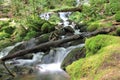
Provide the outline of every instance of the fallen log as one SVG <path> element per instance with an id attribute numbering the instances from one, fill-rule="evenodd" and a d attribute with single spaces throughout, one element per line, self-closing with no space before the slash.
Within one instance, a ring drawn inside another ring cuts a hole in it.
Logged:
<path id="1" fill-rule="evenodd" d="M 106 34 L 115 30 L 116 30 L 116 27 L 112 27 L 108 28 L 102 28 L 102 29 L 91 32 L 84 32 L 81 34 L 74 35 L 67 38 L 61 40 L 51 41 L 44 43 L 41 44 L 29 49 L 24 49 L 16 52 L 12 54 L 8 54 L 8 55 L 0 59 L 1 63 L 2 61 L 6 61 L 10 59 L 23 56 L 27 54 L 34 53 L 32 52 L 37 52 L 41 51 L 45 49 L 49 49 L 51 47 L 57 47 L 64 43 L 69 42 L 75 40 L 82 39 L 88 37 L 94 36 L 98 34 Z"/>
<path id="2" fill-rule="evenodd" d="M 76 7 L 72 8 L 67 8 L 59 10 L 53 11 L 54 12 L 73 12 L 77 11 L 81 12 L 82 11 L 82 7 Z"/>

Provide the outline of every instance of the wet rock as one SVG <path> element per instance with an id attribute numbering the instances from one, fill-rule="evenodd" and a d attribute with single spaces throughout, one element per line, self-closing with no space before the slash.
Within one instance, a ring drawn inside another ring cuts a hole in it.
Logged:
<path id="1" fill-rule="evenodd" d="M 61 66 L 63 69 L 67 66 L 71 64 L 72 62 L 84 57 L 85 57 L 85 48 L 84 47 L 80 48 L 82 47 L 78 48 L 73 49 L 69 54 L 68 52 L 68 54 L 64 60 L 63 61 Z"/>
<path id="2" fill-rule="evenodd" d="M 0 75 L 0 79 L 2 77 L 1 73 Z"/>
<path id="3" fill-rule="evenodd" d="M 75 29 L 80 29 L 81 32 L 85 32 L 87 27 L 86 24 L 82 23 L 78 23 L 80 24 L 76 24 Z"/>
<path id="4" fill-rule="evenodd" d="M 70 26 L 67 26 L 63 29 L 67 32 L 74 33 L 74 29 Z"/>

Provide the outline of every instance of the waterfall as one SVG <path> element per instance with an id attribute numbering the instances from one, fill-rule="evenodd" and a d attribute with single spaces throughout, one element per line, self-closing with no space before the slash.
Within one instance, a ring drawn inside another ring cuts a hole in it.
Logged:
<path id="1" fill-rule="evenodd" d="M 61 64 L 64 59 L 70 51 L 78 47 L 82 47 L 85 45 L 83 44 L 79 44 L 81 45 L 73 46 L 66 48 L 61 47 L 59 48 L 55 48 L 51 50 L 50 50 L 49 54 L 44 57 L 41 64 L 36 65 L 35 69 L 37 73 L 39 79 L 37 80 L 70 80 L 70 78 L 67 73 L 63 70 L 61 68 Z"/>

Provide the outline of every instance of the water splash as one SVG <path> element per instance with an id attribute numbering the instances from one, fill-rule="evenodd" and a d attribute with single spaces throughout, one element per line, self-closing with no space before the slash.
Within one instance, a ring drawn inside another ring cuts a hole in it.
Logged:
<path id="1" fill-rule="evenodd" d="M 84 44 L 80 44 L 80 45 L 68 47 L 69 48 L 62 48 L 64 47 L 57 48 L 50 50 L 49 54 L 45 56 L 48 56 L 43 58 L 43 63 L 45 64 L 40 64 L 36 65 L 35 70 L 37 72 L 38 76 L 38 80 L 70 80 L 70 78 L 68 74 L 63 70 L 61 68 L 61 63 L 62 63 L 64 59 L 70 51 L 78 47 L 80 47 L 84 46 Z"/>
<path id="2" fill-rule="evenodd" d="M 40 52 L 33 54 L 33 58 L 31 59 L 16 59 L 18 60 L 15 59 L 11 61 L 11 64 L 13 64 L 17 66 L 33 66 L 41 62 L 41 59 L 44 53 L 43 52 Z"/>
<path id="3" fill-rule="evenodd" d="M 37 80 L 70 80 L 70 78 L 68 74 L 64 71 L 61 69 L 60 68 L 59 63 L 58 65 L 54 63 L 52 64 L 46 64 L 38 65 L 36 68 L 36 72 L 38 72 L 37 75 Z"/>

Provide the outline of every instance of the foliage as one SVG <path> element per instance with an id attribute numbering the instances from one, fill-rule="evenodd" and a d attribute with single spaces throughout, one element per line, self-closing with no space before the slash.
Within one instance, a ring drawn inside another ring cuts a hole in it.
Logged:
<path id="1" fill-rule="evenodd" d="M 16 40 L 14 41 L 19 41 L 23 40 L 23 39 L 26 35 L 27 31 L 24 26 L 25 25 L 19 24 L 15 26 L 15 29 L 12 35 L 11 36 Z"/>
<path id="2" fill-rule="evenodd" d="M 72 13 L 69 17 L 69 19 L 77 23 L 78 23 L 83 20 L 83 14 L 79 12 L 76 12 Z"/>
<path id="3" fill-rule="evenodd" d="M 115 14 L 119 9 L 120 11 L 120 4 L 119 6 L 120 2 L 119 0 L 110 0 L 110 2 L 109 3 L 105 5 L 105 13 L 106 15 L 110 15 Z"/>
<path id="4" fill-rule="evenodd" d="M 10 34 L 4 32 L 0 32 L 0 40 L 3 39 L 11 37 L 10 36 Z"/>
<path id="5" fill-rule="evenodd" d="M 46 21 L 41 19 L 41 18 L 37 16 L 33 16 L 33 15 L 29 17 L 28 16 L 26 23 L 29 29 L 31 29 L 35 31 L 40 31 L 41 27 Z"/>
<path id="6" fill-rule="evenodd" d="M 119 11 L 117 12 L 116 12 L 115 16 L 115 20 L 118 22 L 120 22 L 120 11 Z"/>
<path id="7" fill-rule="evenodd" d="M 48 22 L 47 22 L 43 24 L 41 28 L 41 31 L 44 33 L 48 33 L 54 30 L 55 29 L 54 25 L 53 25 Z"/>
<path id="8" fill-rule="evenodd" d="M 94 37 L 93 37 L 86 40 L 85 44 L 86 48 L 86 52 L 87 56 L 97 53 L 97 51 L 98 51 L 102 48 L 109 45 L 119 43 L 120 39 L 119 37 L 115 37 L 110 35 L 99 35 Z"/>
<path id="9" fill-rule="evenodd" d="M 36 36 L 37 34 L 37 32 L 35 31 L 29 31 L 24 38 L 24 40 L 28 40 Z"/>

